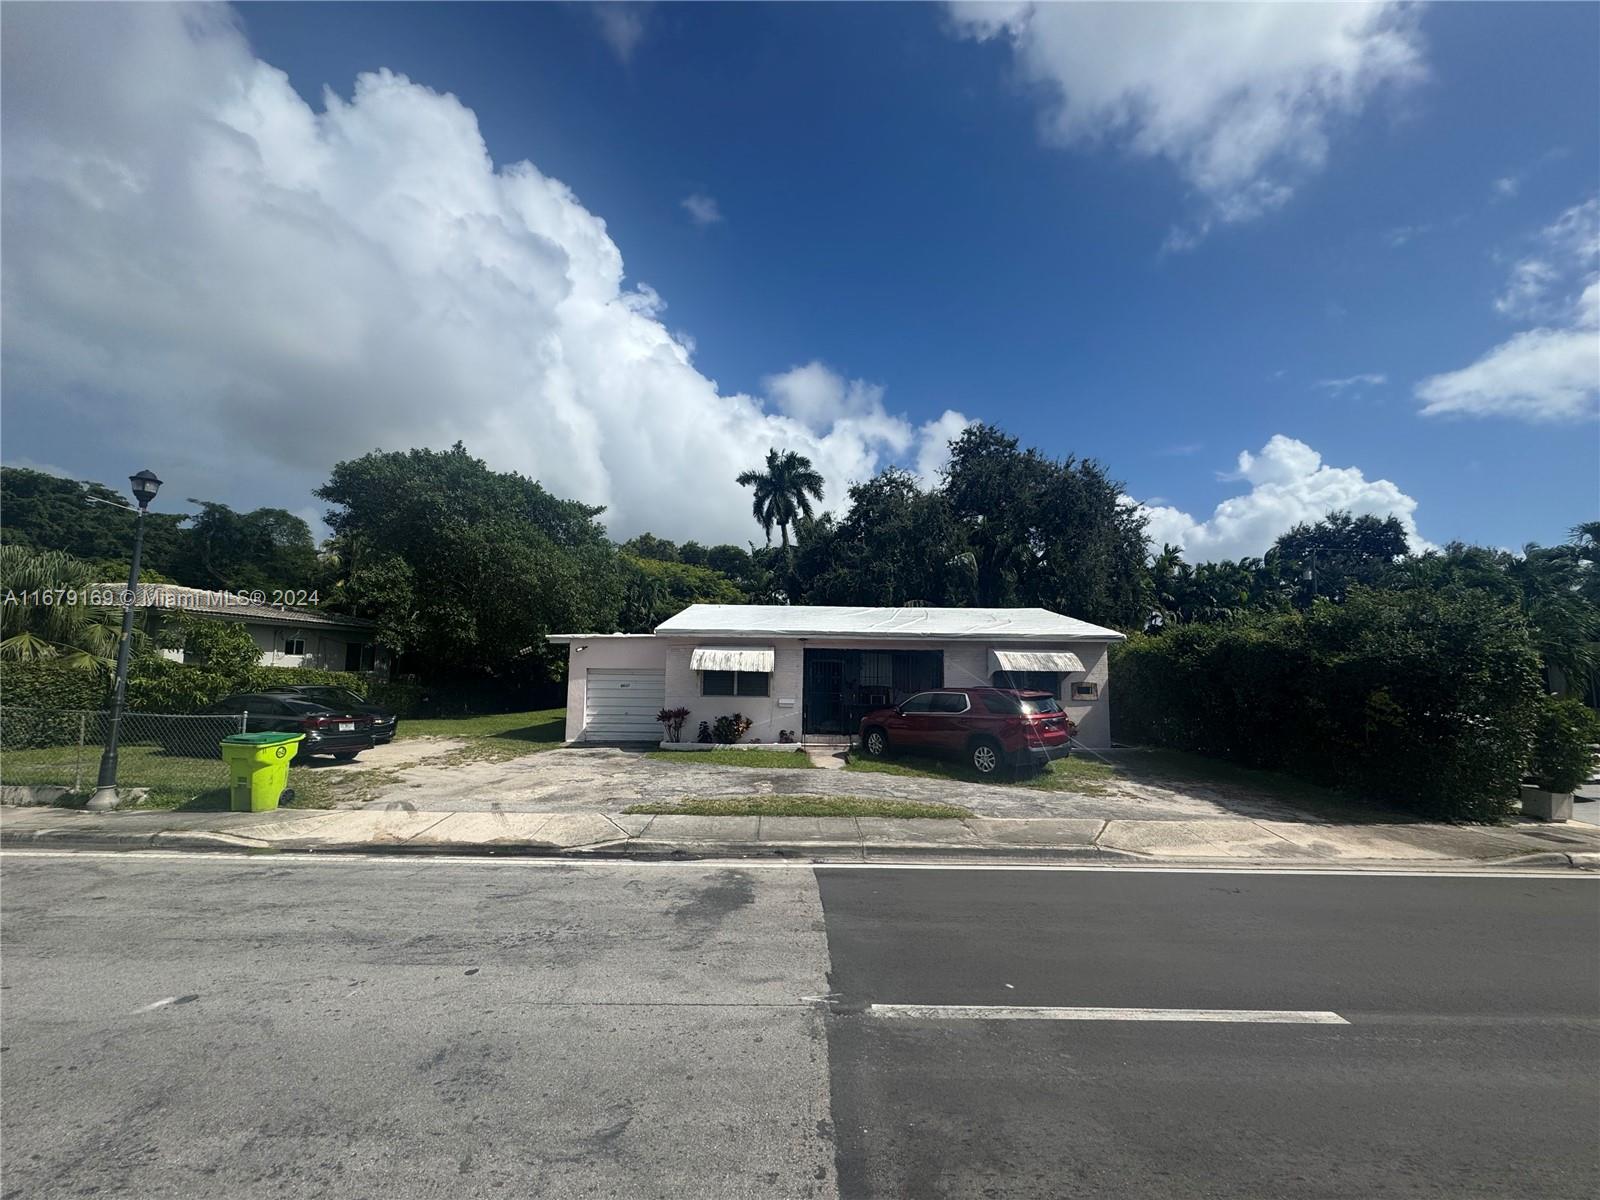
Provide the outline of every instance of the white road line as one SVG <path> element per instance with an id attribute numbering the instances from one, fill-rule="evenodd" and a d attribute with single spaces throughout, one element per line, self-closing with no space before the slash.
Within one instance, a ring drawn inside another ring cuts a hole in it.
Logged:
<path id="1" fill-rule="evenodd" d="M 358 863 L 393 869 L 411 869 L 435 864 L 567 870 L 576 868 L 677 870 L 703 868 L 753 870 L 1070 872 L 1079 873 L 1237 875 L 1241 874 L 1340 877 L 1387 877 L 1481 879 L 1559 879 L 1600 882 L 1600 874 L 1569 869 L 1489 868 L 1471 870 L 1415 868 L 1268 867 L 1245 865 L 1176 866 L 1160 864 L 1006 863 L 916 862 L 848 862 L 793 860 L 772 861 L 735 858 L 676 859 L 580 858 L 547 856 L 392 853 L 370 854 L 348 853 L 261 852 L 253 853 L 140 849 L 120 850 L 11 848 L 0 850 L 0 858 L 95 858 L 99 859 L 228 862 L 238 865 L 317 866 Z"/>
<path id="2" fill-rule="evenodd" d="M 1108 1022 L 1189 1022 L 1345 1025 L 1350 1023 L 1337 1013 L 1325 1011 L 1197 1009 L 1102 1007 L 1034 1007 L 1030 1006 L 871 1004 L 866 1011 L 869 1016 L 898 1019 L 1015 1020 L 1091 1021 Z"/>

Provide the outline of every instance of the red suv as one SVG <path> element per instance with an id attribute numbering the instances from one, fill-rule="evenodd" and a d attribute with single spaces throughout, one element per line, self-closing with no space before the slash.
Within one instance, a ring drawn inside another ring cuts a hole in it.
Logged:
<path id="1" fill-rule="evenodd" d="M 1054 759 L 1067 756 L 1077 726 L 1065 715 L 1057 699 L 1046 692 L 986 688 L 947 688 L 915 694 L 896 707 L 873 710 L 860 723 L 860 743 L 868 757 L 879 758 L 895 752 L 922 753 L 959 757 L 981 775 L 992 775 L 1002 767 L 1041 767 Z"/>

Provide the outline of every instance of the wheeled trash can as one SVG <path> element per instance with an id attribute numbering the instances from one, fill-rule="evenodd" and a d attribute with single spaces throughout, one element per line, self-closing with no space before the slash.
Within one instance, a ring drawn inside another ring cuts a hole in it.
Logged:
<path id="1" fill-rule="evenodd" d="M 228 768 L 230 787 L 230 808 L 234 811 L 256 812 L 276 809 L 286 787 L 288 767 L 298 751 L 303 734 L 261 732 L 232 734 L 221 740 L 221 755 Z"/>

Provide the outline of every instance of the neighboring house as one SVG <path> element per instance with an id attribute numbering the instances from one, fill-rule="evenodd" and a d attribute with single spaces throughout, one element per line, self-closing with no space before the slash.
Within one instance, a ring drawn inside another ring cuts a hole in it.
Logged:
<path id="1" fill-rule="evenodd" d="M 662 707 L 690 709 L 683 737 L 692 741 L 699 722 L 738 712 L 754 720 L 746 741 L 777 743 L 783 730 L 804 741 L 838 741 L 855 732 L 862 714 L 935 687 L 1016 686 L 1052 692 L 1079 727 L 1079 740 L 1091 747 L 1111 744 L 1107 652 L 1120 633 L 1042 609 L 885 608 L 695 604 L 644 635 L 553 635 L 549 641 L 570 645 L 566 740 L 595 742 L 662 739 L 655 715 Z"/>
<path id="2" fill-rule="evenodd" d="M 135 605 L 149 613 L 149 632 L 156 637 L 162 619 L 179 614 L 240 623 L 259 647 L 261 666 L 310 667 L 364 674 L 387 680 L 390 666 L 387 653 L 376 641 L 376 623 L 365 619 L 309 609 L 251 602 L 240 593 L 212 591 L 174 585 L 141 583 Z M 98 584 L 99 597 L 119 607 L 126 585 Z M 185 661 L 182 649 L 166 649 L 161 652 L 173 661 Z"/>

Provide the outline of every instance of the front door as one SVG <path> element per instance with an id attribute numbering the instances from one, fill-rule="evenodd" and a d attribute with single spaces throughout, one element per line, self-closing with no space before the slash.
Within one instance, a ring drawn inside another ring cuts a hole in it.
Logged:
<path id="1" fill-rule="evenodd" d="M 802 720 L 802 732 L 806 734 L 842 734 L 852 732 L 844 727 L 843 660 L 837 655 L 825 656 L 823 652 L 806 650 L 804 655 L 805 663 L 805 678 Z"/>

